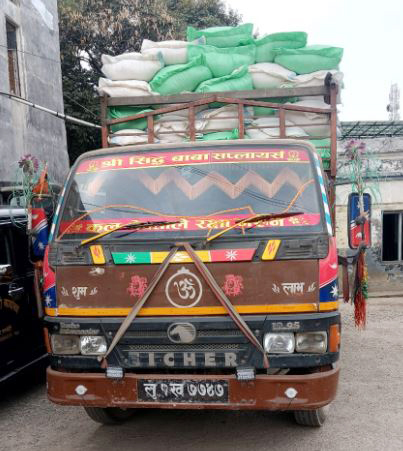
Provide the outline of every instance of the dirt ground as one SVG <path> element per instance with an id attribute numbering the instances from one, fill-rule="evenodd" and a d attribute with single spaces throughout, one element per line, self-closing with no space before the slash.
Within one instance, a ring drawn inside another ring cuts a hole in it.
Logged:
<path id="1" fill-rule="evenodd" d="M 132 420 L 122 426 L 101 426 L 89 419 L 81 408 L 55 406 L 47 400 L 43 378 L 39 372 L 20 378 L 12 384 L 0 388 L 0 450 L 113 450 L 117 449 L 156 450 L 268 450 L 403 450 L 403 298 L 370 298 L 368 308 L 368 324 L 365 332 L 354 329 L 352 306 L 342 305 L 343 322 L 342 369 L 338 395 L 331 407 L 327 421 L 321 429 L 309 428 L 295 425 L 291 413 L 198 411 L 174 411 L 140 410 Z"/>

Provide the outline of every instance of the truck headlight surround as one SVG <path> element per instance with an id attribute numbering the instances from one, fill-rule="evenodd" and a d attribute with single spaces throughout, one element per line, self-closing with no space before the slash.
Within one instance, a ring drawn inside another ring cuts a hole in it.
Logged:
<path id="1" fill-rule="evenodd" d="M 294 333 L 287 333 L 283 332 L 281 333 L 266 333 L 264 336 L 263 343 L 265 351 L 269 353 L 278 354 L 290 354 L 294 352 L 295 346 L 295 340 Z"/>
<path id="2" fill-rule="evenodd" d="M 303 353 L 319 353 L 324 354 L 327 350 L 327 344 L 328 340 L 327 336 L 327 332 L 323 331 L 316 331 L 312 332 L 308 332 L 296 333 L 295 340 L 296 345 L 295 348 L 296 352 Z"/>
<path id="3" fill-rule="evenodd" d="M 80 344 L 79 337 L 75 335 L 53 334 L 51 336 L 51 341 L 52 353 L 60 355 L 75 355 L 80 354 Z"/>
<path id="4" fill-rule="evenodd" d="M 107 350 L 107 345 L 105 337 L 101 336 L 89 335 L 87 336 L 83 334 L 80 338 L 80 350 L 82 355 L 99 355 L 104 354 Z"/>

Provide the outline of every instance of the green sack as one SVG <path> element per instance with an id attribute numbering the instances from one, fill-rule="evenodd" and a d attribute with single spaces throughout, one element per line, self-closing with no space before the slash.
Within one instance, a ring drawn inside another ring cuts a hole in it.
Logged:
<path id="1" fill-rule="evenodd" d="M 154 77 L 150 83 L 151 90 L 162 95 L 167 95 L 194 91 L 198 85 L 204 81 L 213 78 L 212 74 L 209 68 L 204 63 L 204 59 L 202 55 L 199 56 L 194 58 L 186 64 L 172 65 L 162 68 Z"/>
<path id="2" fill-rule="evenodd" d="M 152 109 L 146 107 L 124 106 L 119 107 L 115 106 L 108 108 L 107 117 L 109 119 L 120 119 L 125 117 L 143 113 L 153 111 Z M 145 130 L 147 127 L 147 118 L 141 118 L 134 120 L 117 124 L 110 127 L 111 132 L 116 132 L 120 130 L 127 129 L 134 129 Z"/>
<path id="3" fill-rule="evenodd" d="M 294 103 L 299 101 L 300 99 L 297 97 L 288 97 L 284 98 L 273 98 L 255 99 L 258 101 L 266 101 L 268 102 L 281 104 L 288 103 Z M 270 108 L 265 107 L 261 107 L 255 106 L 254 109 L 254 115 L 257 116 L 272 116 L 277 114 L 278 110 Z"/>
<path id="4" fill-rule="evenodd" d="M 208 45 L 188 45 L 188 59 L 203 55 L 207 66 L 211 71 L 215 79 L 216 78 L 231 74 L 235 69 L 243 65 L 250 65 L 255 63 L 255 44 L 243 46 L 226 48 L 220 48 Z"/>
<path id="5" fill-rule="evenodd" d="M 315 147 L 318 153 L 321 157 L 324 169 L 330 169 L 331 146 L 331 142 L 330 138 L 326 138 L 322 139 L 312 139 L 308 141 L 313 144 Z"/>
<path id="6" fill-rule="evenodd" d="M 297 49 L 275 49 L 274 51 L 276 55 L 274 61 L 279 64 L 299 74 L 305 74 L 321 70 L 329 70 L 337 68 L 342 58 L 343 52 L 342 48 L 326 46 L 316 45 Z"/>
<path id="7" fill-rule="evenodd" d="M 284 32 L 280 33 L 275 33 L 256 40 L 254 41 L 256 46 L 256 63 L 265 62 L 273 62 L 275 57 L 274 48 L 283 48 L 294 49 L 304 47 L 307 41 L 307 33 L 303 32 Z"/>
<path id="8" fill-rule="evenodd" d="M 253 89 L 252 79 L 248 71 L 248 67 L 246 65 L 236 69 L 229 75 L 205 81 L 197 87 L 196 92 L 202 92 L 200 93 L 209 92 L 234 91 L 251 90 Z"/>
<path id="9" fill-rule="evenodd" d="M 228 140 L 239 139 L 239 133 L 238 129 L 232 129 L 234 130 L 230 130 L 219 132 L 217 132 L 205 134 L 199 139 L 203 141 L 218 140 Z"/>
<path id="10" fill-rule="evenodd" d="M 204 36 L 206 40 L 206 44 L 218 47 L 234 47 L 251 43 L 252 41 L 253 24 L 249 23 L 233 27 L 214 27 L 198 30 L 190 26 L 187 29 L 187 41 L 193 41 Z"/>

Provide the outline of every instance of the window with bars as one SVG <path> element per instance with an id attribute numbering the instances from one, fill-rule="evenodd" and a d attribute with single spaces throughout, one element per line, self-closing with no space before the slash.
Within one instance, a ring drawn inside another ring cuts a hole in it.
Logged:
<path id="1" fill-rule="evenodd" d="M 21 92 L 20 77 L 18 59 L 18 43 L 17 36 L 18 28 L 12 23 L 6 20 L 7 45 L 8 65 L 9 79 L 9 83 L 10 93 L 17 96 L 21 96 Z"/>
<path id="2" fill-rule="evenodd" d="M 383 212 L 382 225 L 382 261 L 403 261 L 403 212 Z"/>

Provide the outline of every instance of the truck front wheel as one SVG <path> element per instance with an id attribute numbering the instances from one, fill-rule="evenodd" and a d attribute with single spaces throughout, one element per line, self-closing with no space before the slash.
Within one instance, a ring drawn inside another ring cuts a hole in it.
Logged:
<path id="1" fill-rule="evenodd" d="M 122 423 L 129 419 L 133 414 L 133 409 L 110 408 L 88 407 L 84 407 L 85 411 L 91 419 L 99 423 L 104 424 L 117 424 Z"/>
<path id="2" fill-rule="evenodd" d="M 315 427 L 319 427 L 323 425 L 326 419 L 327 414 L 328 406 L 323 407 L 318 409 L 312 410 L 300 410 L 294 411 L 294 417 L 296 422 L 301 425 Z"/>

